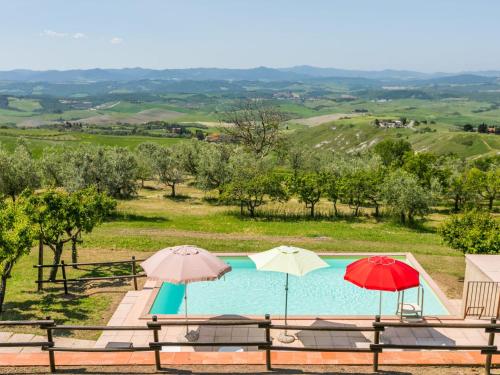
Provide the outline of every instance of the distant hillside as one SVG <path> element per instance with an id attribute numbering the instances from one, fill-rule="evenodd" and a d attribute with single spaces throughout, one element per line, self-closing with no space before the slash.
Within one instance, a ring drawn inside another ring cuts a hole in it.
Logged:
<path id="1" fill-rule="evenodd" d="M 158 80 L 203 80 L 246 81 L 297 81 L 322 78 L 361 78 L 384 81 L 397 81 L 424 80 L 461 75 L 465 74 L 484 77 L 500 77 L 500 71 L 473 72 L 456 74 L 446 73 L 425 73 L 403 70 L 392 70 L 370 71 L 329 68 L 321 68 L 309 66 L 297 66 L 288 68 L 275 68 L 261 67 L 246 69 L 201 68 L 179 69 L 167 69 L 159 70 L 139 68 L 107 69 L 100 69 L 48 70 L 44 71 L 22 70 L 0 71 L 0 81 L 37 82 L 59 83 L 64 82 L 92 82 L 115 81 Z"/>
<path id="2" fill-rule="evenodd" d="M 292 137 L 298 144 L 311 146 L 320 149 L 326 149 L 336 152 L 342 152 L 352 153 L 361 152 L 369 149 L 381 141 L 388 138 L 402 138 L 408 140 L 416 151 L 427 151 L 441 154 L 454 153 L 462 157 L 473 158 L 486 155 L 494 155 L 500 153 L 500 136 L 475 133 L 469 133 L 450 130 L 441 126 L 432 126 L 437 131 L 422 132 L 423 126 L 413 128 L 385 129 L 375 127 L 372 122 L 375 118 L 368 116 L 339 120 L 296 131 Z"/>

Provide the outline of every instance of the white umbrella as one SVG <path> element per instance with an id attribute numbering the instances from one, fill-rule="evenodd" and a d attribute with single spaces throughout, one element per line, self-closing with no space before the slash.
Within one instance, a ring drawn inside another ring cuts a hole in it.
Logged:
<path id="1" fill-rule="evenodd" d="M 216 280 L 226 273 L 231 271 L 231 267 L 217 257 L 206 250 L 200 248 L 192 245 L 182 245 L 164 249 L 157 252 L 146 260 L 140 264 L 148 277 L 156 280 L 178 284 L 184 284 L 185 290 L 184 296 L 185 308 L 186 330 L 186 337 L 190 340 L 196 340 L 196 336 L 189 336 L 189 332 L 187 313 L 187 284 L 191 282 Z"/>
<path id="2" fill-rule="evenodd" d="M 281 272 L 286 274 L 285 298 L 285 326 L 287 325 L 288 305 L 288 278 L 289 274 L 297 276 L 303 276 L 312 271 L 321 268 L 328 267 L 328 264 L 324 261 L 315 253 L 311 251 L 296 247 L 288 246 L 280 246 L 270 250 L 256 254 L 249 255 L 249 258 L 256 264 L 256 268 L 261 271 L 268 271 Z M 278 339 L 283 342 L 292 342 L 296 339 L 291 335 L 287 335 L 286 329 L 284 333 Z"/>

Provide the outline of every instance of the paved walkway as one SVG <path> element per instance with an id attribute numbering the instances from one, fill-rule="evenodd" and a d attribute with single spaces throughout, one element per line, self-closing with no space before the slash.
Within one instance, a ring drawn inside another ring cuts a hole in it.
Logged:
<path id="1" fill-rule="evenodd" d="M 14 343 L 19 342 L 46 342 L 48 337 L 30 334 L 7 332 L 0 332 L 0 342 Z M 57 346 L 86 348 L 84 347 L 92 347 L 97 343 L 92 340 L 85 340 L 61 337 L 55 337 L 55 342 Z M 0 349 L 0 354 L 5 353 L 32 353 L 41 352 L 40 347 L 4 347 Z"/>
<path id="2" fill-rule="evenodd" d="M 381 335 L 381 343 L 410 345 L 414 344 L 427 345 L 484 345 L 488 342 L 484 330 L 475 329 L 393 328 L 387 328 Z M 308 331 L 288 331 L 297 338 L 291 346 L 310 347 L 333 346 L 359 348 L 367 348 L 373 339 L 373 332 L 330 332 Z M 153 293 L 155 282 L 147 281 L 142 291 L 129 291 L 123 299 L 107 325 L 114 326 L 144 326 L 149 319 L 145 318 L 145 308 Z M 231 342 L 264 341 L 264 331 L 256 327 L 240 327 L 206 326 L 200 327 L 190 326 L 190 330 L 199 330 L 199 342 Z M 96 347 L 104 347 L 109 342 L 130 342 L 137 346 L 147 345 L 153 339 L 151 331 L 105 331 L 96 343 Z M 320 319 L 310 320 L 288 320 L 289 325 L 341 326 L 339 327 L 371 326 L 372 320 L 351 319 L 325 320 Z M 163 326 L 159 334 L 160 341 L 178 341 L 185 331 L 185 327 Z M 164 347 L 163 351 L 171 351 L 188 352 L 201 351 L 208 352 L 221 350 L 218 346 L 196 347 Z M 277 339 L 280 331 L 270 331 L 275 345 L 282 345 Z M 239 348 L 245 351 L 256 351 L 256 347 L 248 346 Z M 496 344 L 500 346 L 500 335 L 496 336 Z M 436 318 L 428 318 L 428 322 L 438 322 Z M 284 322 L 273 318 L 273 323 L 279 324 Z M 479 321 L 466 320 L 470 323 Z"/>

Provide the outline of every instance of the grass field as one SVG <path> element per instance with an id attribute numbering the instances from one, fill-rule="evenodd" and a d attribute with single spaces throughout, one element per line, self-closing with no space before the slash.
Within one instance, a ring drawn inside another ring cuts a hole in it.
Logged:
<path id="1" fill-rule="evenodd" d="M 138 258 L 143 258 L 155 251 L 168 246 L 183 244 L 194 244 L 215 252 L 251 252 L 262 251 L 281 244 L 294 245 L 322 252 L 411 252 L 451 299 L 461 296 L 464 261 L 462 254 L 443 245 L 435 231 L 444 216 L 437 212 L 418 228 L 403 227 L 388 219 L 378 221 L 368 216 L 355 219 L 348 216 L 344 206 L 346 217 L 338 219 L 327 218 L 310 219 L 270 218 L 265 215 L 256 219 L 240 217 L 236 207 L 221 206 L 210 202 L 201 191 L 184 185 L 179 188 L 180 197 L 173 200 L 164 196 L 165 191 L 152 185 L 148 188 L 141 190 L 139 199 L 120 201 L 115 217 L 91 233 L 83 236 L 84 241 L 80 248 L 80 261 L 125 260 L 134 255 Z M 106 323 L 124 292 L 131 289 L 125 282 L 90 284 L 85 287 L 71 287 L 71 296 L 65 297 L 62 291 L 62 285 L 58 285 L 41 294 L 36 292 L 36 271 L 31 267 L 37 262 L 35 249 L 31 255 L 23 258 L 16 266 L 9 283 L 5 307 L 6 312 L 0 315 L 0 319 L 28 319 L 48 316 L 65 323 L 102 324 Z M 110 269 L 85 267 L 84 269 L 68 271 L 70 275 L 109 275 Z M 297 214 L 306 211 L 298 202 L 290 202 L 287 211 Z M 321 202 L 317 212 L 325 216 L 332 209 L 329 203 Z M 269 204 L 261 209 L 261 214 L 278 209 L 277 205 Z M 128 273 L 127 267 L 114 268 L 113 272 Z M 89 333 L 76 332 L 77 337 L 96 337 Z M 46 263 L 50 262 L 50 250 L 46 249 Z M 64 257 L 69 262 L 69 248 Z"/>
<path id="2" fill-rule="evenodd" d="M 8 150 L 14 150 L 18 138 L 22 137 L 27 141 L 28 145 L 35 157 L 39 156 L 45 148 L 53 146 L 68 145 L 73 145 L 85 143 L 106 146 L 118 146 L 133 149 L 138 145 L 145 142 L 152 142 L 167 145 L 169 145 L 186 140 L 182 138 L 149 137 L 145 136 L 119 136 L 81 133 L 75 132 L 67 133 L 44 129 L 0 129 L 0 144 Z"/>

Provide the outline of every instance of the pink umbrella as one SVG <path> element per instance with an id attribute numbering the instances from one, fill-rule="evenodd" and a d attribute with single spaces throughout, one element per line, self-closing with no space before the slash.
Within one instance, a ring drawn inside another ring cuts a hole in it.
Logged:
<path id="1" fill-rule="evenodd" d="M 216 280 L 231 270 L 231 266 L 225 263 L 216 256 L 201 248 L 191 245 L 183 245 L 166 248 L 157 252 L 145 261 L 141 263 L 141 266 L 149 278 L 156 280 L 178 284 L 184 284 L 185 288 L 185 293 L 184 297 L 185 303 L 185 317 L 187 323 L 187 284 L 191 282 L 206 281 Z M 189 340 L 189 328 L 186 324 L 186 336 Z"/>

